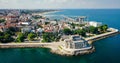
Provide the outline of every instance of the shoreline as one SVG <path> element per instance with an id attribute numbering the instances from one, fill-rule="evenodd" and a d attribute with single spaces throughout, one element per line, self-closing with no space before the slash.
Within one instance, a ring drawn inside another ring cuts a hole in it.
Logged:
<path id="1" fill-rule="evenodd" d="M 56 10 L 58 11 L 52 11 L 40 13 L 43 15 L 47 15 L 48 14 L 60 12 L 60 10 Z"/>
<path id="2" fill-rule="evenodd" d="M 83 54 L 88 54 L 91 53 L 95 51 L 95 47 L 93 45 L 92 48 L 89 49 L 88 50 L 83 50 L 83 53 L 80 53 L 80 54 L 70 54 L 68 52 L 65 52 L 65 50 L 61 48 L 62 42 L 52 42 L 52 43 L 0 43 L 0 48 L 49 48 L 50 49 L 50 52 L 55 53 L 55 54 L 64 55 L 64 56 L 74 56 L 75 55 L 76 56 L 76 55 L 83 55 Z M 96 37 L 94 36 L 95 38 L 91 38 L 95 40 L 93 41 L 91 39 L 88 40 L 89 41 L 88 43 L 91 45 L 96 41 L 101 39 L 103 39 L 107 37 L 109 37 L 120 33 L 120 32 L 117 31 L 114 31 L 114 32 L 108 32 L 108 33 L 105 33 L 103 35 L 101 34 L 101 35 L 98 35 L 98 37 Z M 99 36 L 100 36 L 100 37 Z M 104 36 L 104 37 L 103 37 Z M 90 38 L 90 37 L 89 37 Z M 87 40 L 87 39 L 86 40 Z M 82 50 L 81 51 L 82 51 Z"/>
<path id="3" fill-rule="evenodd" d="M 52 13 L 56 13 L 61 11 L 62 10 L 58 10 L 54 11 L 50 11 L 39 13 L 33 13 L 33 15 L 46 15 Z"/>

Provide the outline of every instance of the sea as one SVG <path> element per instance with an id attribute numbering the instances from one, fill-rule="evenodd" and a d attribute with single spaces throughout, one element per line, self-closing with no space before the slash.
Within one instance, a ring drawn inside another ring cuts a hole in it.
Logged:
<path id="1" fill-rule="evenodd" d="M 14 48 L 4 49 L 0 49 L 0 63 L 120 63 L 120 35 L 117 35 L 113 36 L 97 41 L 93 43 L 93 45 L 95 48 L 95 52 L 94 52 L 90 54 L 83 55 L 77 56 L 63 56 L 51 53 L 50 50 L 51 49 L 43 48 Z M 120 31 L 120 9 L 62 9 L 62 11 L 54 13 L 51 13 L 51 15 L 57 15 L 74 16 L 88 16 L 90 21 L 94 21 L 101 22 L 104 24 L 106 24 L 110 26 L 108 27 L 113 27 L 119 29 Z"/>

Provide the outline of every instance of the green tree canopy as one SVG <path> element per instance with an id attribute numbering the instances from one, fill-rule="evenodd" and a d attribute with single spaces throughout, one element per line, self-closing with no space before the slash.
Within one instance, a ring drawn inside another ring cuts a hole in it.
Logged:
<path id="1" fill-rule="evenodd" d="M 24 40 L 24 34 L 20 32 L 19 34 L 18 32 L 18 36 L 16 40 L 18 42 L 23 42 Z"/>
<path id="2" fill-rule="evenodd" d="M 103 31 L 106 32 L 108 28 L 108 25 L 103 25 Z"/>
<path id="3" fill-rule="evenodd" d="M 76 29 L 78 30 L 74 30 L 74 34 L 78 34 L 82 36 L 86 36 L 86 31 L 82 29 Z"/>
<path id="4" fill-rule="evenodd" d="M 47 32 L 43 33 L 42 37 L 43 35 L 43 42 L 47 42 L 58 41 L 60 38 L 60 36 L 58 36 L 58 33 L 50 33 Z"/>
<path id="5" fill-rule="evenodd" d="M 5 19 L 0 19 L 0 23 L 5 22 Z"/>
<path id="6" fill-rule="evenodd" d="M 98 28 L 93 26 L 90 26 L 89 28 L 89 32 L 95 34 L 99 33 L 98 32 Z"/>
<path id="7" fill-rule="evenodd" d="M 13 37 L 8 33 L 6 32 L 0 32 L 0 42 L 2 43 L 6 43 L 14 41 Z"/>
<path id="8" fill-rule="evenodd" d="M 30 41 L 35 40 L 33 39 L 37 36 L 33 33 L 28 34 L 28 38 L 27 36 L 28 40 L 30 40 Z"/>
<path id="9" fill-rule="evenodd" d="M 106 25 L 99 26 L 98 28 L 101 33 L 103 33 L 107 31 L 108 27 L 108 25 L 104 24 Z"/>
<path id="10" fill-rule="evenodd" d="M 65 28 L 63 31 L 64 34 L 68 35 L 72 34 L 72 32 L 69 28 Z"/>

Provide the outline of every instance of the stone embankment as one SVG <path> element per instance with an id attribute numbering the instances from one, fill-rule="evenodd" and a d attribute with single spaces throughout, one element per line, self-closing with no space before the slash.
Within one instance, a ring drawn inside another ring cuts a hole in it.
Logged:
<path id="1" fill-rule="evenodd" d="M 0 48 L 27 48 L 40 47 L 48 47 L 52 48 L 56 47 L 61 43 L 57 42 L 52 42 L 54 43 L 0 43 Z"/>
<path id="2" fill-rule="evenodd" d="M 86 40 L 90 43 L 88 44 L 91 44 L 96 41 L 102 39 L 106 38 L 107 37 L 114 36 L 112 35 L 120 34 L 120 32 L 117 30 L 113 30 L 115 31 L 108 32 L 98 35 L 97 35 L 90 37 L 84 39 Z"/>

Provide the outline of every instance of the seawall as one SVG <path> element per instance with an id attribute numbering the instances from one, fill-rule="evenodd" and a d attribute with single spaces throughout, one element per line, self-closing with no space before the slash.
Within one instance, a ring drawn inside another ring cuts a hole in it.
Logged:
<path id="1" fill-rule="evenodd" d="M 86 40 L 90 43 L 88 44 L 91 44 L 96 41 L 102 39 L 107 38 L 105 37 L 109 37 L 115 35 L 120 34 L 120 32 L 118 31 L 111 31 L 113 32 L 109 32 L 102 34 L 91 37 L 87 38 L 84 39 Z"/>
<path id="2" fill-rule="evenodd" d="M 5 44 L 1 43 L 0 46 L 0 48 L 25 48 L 26 46 L 26 48 L 39 47 L 47 47 L 52 46 L 52 43 L 3 43 Z"/>

